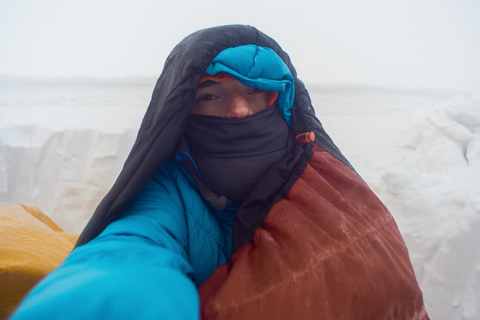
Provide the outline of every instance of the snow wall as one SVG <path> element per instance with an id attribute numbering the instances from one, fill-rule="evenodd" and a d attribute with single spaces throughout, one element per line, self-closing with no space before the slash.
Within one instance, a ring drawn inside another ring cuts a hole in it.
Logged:
<path id="1" fill-rule="evenodd" d="M 422 115 L 417 116 L 417 122 L 402 139 L 406 147 L 411 148 L 412 154 L 401 164 L 383 171 L 382 178 L 388 194 L 383 200 L 390 210 L 399 214 L 394 215 L 409 249 L 410 255 L 431 319 L 480 319 L 480 95 L 475 95 L 470 100 L 456 99 L 447 106 Z"/>

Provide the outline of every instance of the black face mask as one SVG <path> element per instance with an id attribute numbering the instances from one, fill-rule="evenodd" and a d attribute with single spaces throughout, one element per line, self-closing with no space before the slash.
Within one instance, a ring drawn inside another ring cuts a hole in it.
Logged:
<path id="1" fill-rule="evenodd" d="M 214 116 L 196 115 L 189 115 L 186 127 L 184 131 L 185 137 L 191 148 L 191 153 L 202 179 L 208 187 L 220 195 L 224 195 L 236 204 L 241 205 L 252 188 L 270 167 L 286 156 L 289 128 L 280 111 L 278 106 L 275 104 L 253 115 L 240 118 L 227 118 Z"/>

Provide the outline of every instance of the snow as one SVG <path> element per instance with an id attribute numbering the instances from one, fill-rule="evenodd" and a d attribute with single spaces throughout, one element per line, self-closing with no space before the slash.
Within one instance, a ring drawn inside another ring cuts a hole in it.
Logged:
<path id="1" fill-rule="evenodd" d="M 480 319 L 480 237 L 480 94 L 467 94 L 456 96 L 457 92 L 389 89 L 355 86 L 308 86 L 318 116 L 337 145 L 392 213 L 404 237 L 431 319 Z M 145 78 L 103 79 L 76 78 L 70 79 L 41 79 L 0 76 L 0 205 L 17 202 L 37 206 L 68 232 L 80 233 L 99 202 L 114 182 L 135 139 L 138 128 L 149 102 L 155 79 Z"/>
<path id="2" fill-rule="evenodd" d="M 425 298 L 428 307 L 434 308 L 435 319 L 480 319 L 480 252 L 478 248 L 480 238 L 480 96 L 475 96 L 468 100 L 457 99 L 445 106 L 419 116 L 417 123 L 404 138 L 405 145 L 414 151 L 399 165 L 383 170 L 382 179 L 390 195 L 385 202 L 392 212 L 399 212 L 395 216 L 410 251 L 412 260 L 420 285 L 428 288 Z"/>
<path id="3" fill-rule="evenodd" d="M 2 76 L 0 83 L 0 204 L 13 203 L 22 203 L 39 207 L 68 232 L 80 233 L 100 201 L 109 189 L 120 171 L 135 139 L 138 128 L 148 103 L 154 80 L 146 78 L 137 78 L 126 80 L 104 80 L 83 78 L 65 79 L 39 79 Z"/>

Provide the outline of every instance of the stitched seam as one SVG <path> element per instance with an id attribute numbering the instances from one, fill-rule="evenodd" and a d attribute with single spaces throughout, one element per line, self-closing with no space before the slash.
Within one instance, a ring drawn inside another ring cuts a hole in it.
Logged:
<path id="1" fill-rule="evenodd" d="M 374 225 L 369 221 L 368 222 L 372 229 L 373 228 L 377 228 L 374 226 L 379 226 L 383 225 L 383 223 L 392 219 L 393 217 L 390 215 L 388 219 L 384 220 L 381 222 Z M 306 185 L 317 194 L 319 194 L 314 187 L 310 184 L 301 176 L 298 178 L 301 179 L 305 184 Z M 349 207 L 354 208 L 352 209 L 357 210 L 355 207 L 350 204 L 350 201 L 347 201 L 343 194 L 339 191 L 335 189 L 344 201 L 345 200 L 349 205 Z M 328 201 L 325 197 L 321 197 L 332 207 L 337 208 L 331 201 Z M 352 220 L 362 224 L 359 220 L 352 217 Z M 330 185 L 322 176 L 320 176 L 323 180 L 324 181 Z M 303 212 L 293 204 L 300 212 Z"/>
<path id="2" fill-rule="evenodd" d="M 292 273 L 290 277 L 286 278 L 272 286 L 270 286 L 266 289 L 252 297 L 248 299 L 244 300 L 240 303 L 232 302 L 225 306 L 220 309 L 215 310 L 214 314 L 219 314 L 223 313 L 228 309 L 237 308 L 255 301 L 261 298 L 265 295 L 269 293 L 278 287 L 281 287 L 297 281 L 297 278 L 301 277 L 307 274 L 310 269 L 317 266 L 325 260 L 330 257 L 337 253 L 345 251 L 364 238 L 374 232 L 386 227 L 392 223 L 392 219 L 389 219 L 380 226 L 379 227 L 369 231 L 367 234 L 360 236 L 346 245 L 342 245 L 340 250 L 336 250 L 328 255 L 323 255 L 321 259 L 317 253 L 312 253 L 309 257 L 311 262 L 308 263 L 303 270 Z"/>
<path id="3" fill-rule="evenodd" d="M 256 46 L 256 49 L 255 54 L 254 54 L 252 63 L 249 69 L 246 74 L 247 77 L 249 77 L 249 74 L 254 65 L 255 65 L 255 61 L 256 61 L 255 59 L 257 55 L 258 51 L 258 48 L 260 47 Z"/>
<path id="4" fill-rule="evenodd" d="M 187 215 L 196 223 L 194 227 L 194 229 L 195 231 L 195 228 L 200 229 L 203 231 L 203 235 L 204 234 L 212 241 L 217 244 L 217 245 L 221 250 L 225 257 L 226 259 L 226 252 L 225 252 L 227 248 L 226 247 L 224 244 L 222 246 L 220 239 L 214 239 L 216 238 L 212 236 L 212 233 L 207 231 L 199 221 L 200 220 L 196 220 L 189 212 L 190 211 L 186 211 L 186 215 Z"/>

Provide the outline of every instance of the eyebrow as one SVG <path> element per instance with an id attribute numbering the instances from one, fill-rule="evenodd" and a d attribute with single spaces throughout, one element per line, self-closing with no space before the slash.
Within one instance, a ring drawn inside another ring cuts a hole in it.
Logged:
<path id="1" fill-rule="evenodd" d="M 218 84 L 220 82 L 217 82 L 212 80 L 208 80 L 202 83 L 198 84 L 197 90 L 200 89 L 214 85 Z"/>

